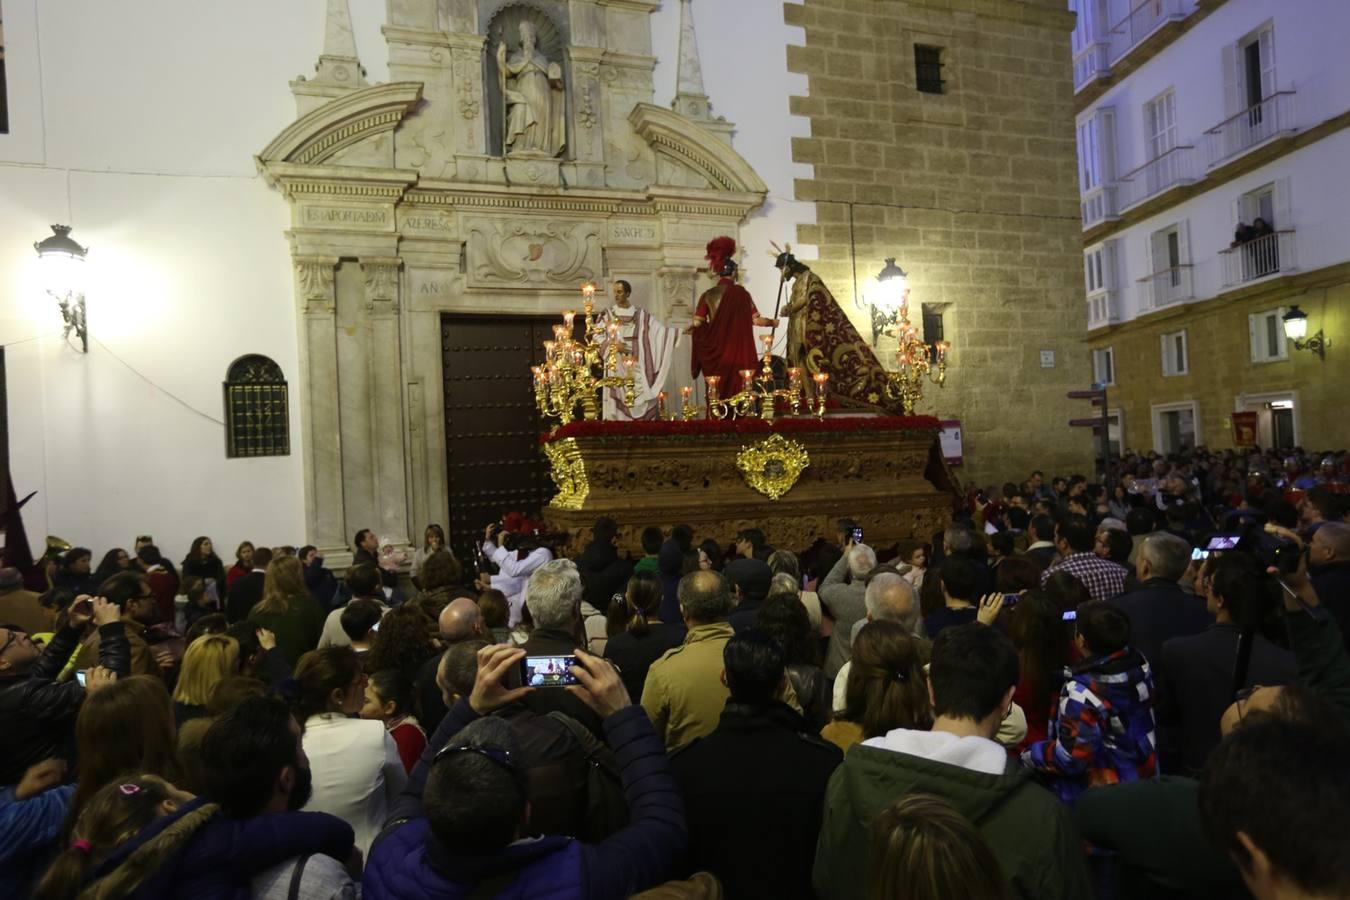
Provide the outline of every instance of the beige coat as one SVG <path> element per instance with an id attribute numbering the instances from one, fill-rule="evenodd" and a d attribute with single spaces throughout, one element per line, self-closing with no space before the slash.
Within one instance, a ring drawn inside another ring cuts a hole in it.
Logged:
<path id="1" fill-rule="evenodd" d="M 729 694 L 721 679 L 724 647 L 735 632 L 727 621 L 714 624 L 696 626 L 689 631 L 683 644 L 667 652 L 651 666 L 640 702 L 670 751 L 697 738 L 710 734 L 717 725 Z"/>

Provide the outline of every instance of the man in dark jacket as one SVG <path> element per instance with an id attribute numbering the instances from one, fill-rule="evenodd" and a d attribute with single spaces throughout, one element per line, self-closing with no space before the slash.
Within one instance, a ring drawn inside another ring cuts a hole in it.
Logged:
<path id="1" fill-rule="evenodd" d="M 364 895 L 368 900 L 412 896 L 461 897 L 498 895 L 509 889 L 520 896 L 548 895 L 557 898 L 624 898 L 668 879 L 686 847 L 686 826 L 677 786 L 665 751 L 641 707 L 633 705 L 616 670 L 606 661 L 582 652 L 572 672 L 581 683 L 570 690 L 602 716 L 606 738 L 618 758 L 631 817 L 630 824 L 599 844 L 585 844 L 567 836 L 547 835 L 534 840 L 519 840 L 530 832 L 527 778 L 517 764 L 510 727 L 487 714 L 532 692 L 528 687 L 507 689 L 503 678 L 523 660 L 525 651 L 499 645 L 482 648 L 473 693 L 455 704 L 424 752 L 391 816 L 390 825 L 373 846 L 364 879 Z"/>
<path id="2" fill-rule="evenodd" d="M 762 632 L 748 629 L 730 640 L 724 649 L 724 677 L 731 694 L 716 730 L 675 752 L 671 761 L 685 801 L 690 829 L 689 871 L 709 871 L 719 878 L 728 897 L 814 898 L 810 873 L 820 828 L 826 785 L 843 758 L 839 748 L 808 732 L 804 718 L 781 701 L 786 685 L 783 649 Z"/>
<path id="3" fill-rule="evenodd" d="M 737 600 L 737 607 L 728 617 L 728 621 L 738 633 L 756 626 L 758 609 L 768 594 L 773 574 L 766 563 L 754 558 L 732 560 L 725 566 L 724 573 Z"/>
<path id="4" fill-rule="evenodd" d="M 1258 624 L 1264 615 L 1265 577 L 1258 563 L 1245 553 L 1226 554 L 1217 561 L 1208 584 L 1207 605 L 1216 622 L 1201 633 L 1166 641 L 1159 664 L 1163 685 L 1159 714 L 1160 728 L 1175 729 L 1179 734 L 1185 772 L 1197 773 L 1220 740 L 1220 718 L 1233 701 L 1234 671 L 1242 624 Z M 1288 685 L 1294 683 L 1298 675 L 1295 655 L 1255 633 L 1243 687 Z"/>
<path id="5" fill-rule="evenodd" d="M 602 613 L 607 612 L 611 597 L 617 593 L 623 593 L 634 569 L 631 561 L 620 557 L 616 544 L 617 536 L 617 525 L 613 519 L 601 516 L 592 528 L 592 540 L 575 560 L 583 584 L 585 600 L 594 608 Z"/>
<path id="6" fill-rule="evenodd" d="M 64 757 L 73 731 L 75 717 L 87 693 L 94 692 L 130 672 L 130 652 L 118 605 L 101 598 L 79 597 L 72 605 L 66 626 L 57 632 L 43 652 L 39 652 L 25 632 L 0 627 L 0 731 L 4 736 L 5 751 L 0 754 L 0 786 L 17 784 L 27 767 L 50 757 Z M 100 636 L 97 667 L 88 670 L 84 687 L 75 679 L 58 684 L 55 679 L 76 649 L 82 631 L 92 620 Z"/>
<path id="7" fill-rule="evenodd" d="M 974 825 L 1000 864 L 1011 897 L 1021 900 L 1078 900 L 1092 895 L 1080 839 L 1064 806 L 1051 793 L 1033 783 L 1030 774 L 993 739 L 1011 703 L 1018 676 L 1017 652 L 1000 631 L 975 622 L 944 629 L 934 642 L 928 687 L 936 716 L 931 730 L 898 729 L 853 747 L 830 780 L 820 838 L 816 851 L 813 881 L 820 898 L 864 898 L 871 845 L 868 822 L 898 797 L 914 793 L 934 794 L 948 801 Z"/>
<path id="8" fill-rule="evenodd" d="M 1212 616 L 1206 611 L 1204 599 L 1182 591 L 1178 583 L 1189 565 L 1190 548 L 1184 540 L 1165 532 L 1155 532 L 1144 538 L 1136 554 L 1135 570 L 1139 588 L 1107 601 L 1125 613 L 1131 622 L 1130 646 L 1139 651 L 1155 668 L 1161 659 L 1163 643 L 1172 638 L 1197 634 L 1213 622 Z"/>
<path id="9" fill-rule="evenodd" d="M 1350 525 L 1342 522 L 1325 522 L 1315 532 L 1309 543 L 1309 573 L 1313 586 L 1326 609 L 1334 616 L 1343 635 L 1350 641 Z"/>
<path id="10" fill-rule="evenodd" d="M 582 583 L 576 566 L 571 560 L 559 559 L 542 564 L 530 577 L 525 590 L 525 603 L 536 626 L 522 648 L 528 656 L 572 656 L 580 644 L 579 638 Z M 589 706 L 568 691 L 545 690 L 532 694 L 525 704 L 541 716 L 558 710 L 580 722 L 599 738 L 604 738 L 600 719 Z"/>
<path id="11" fill-rule="evenodd" d="M 311 776 L 299 728 L 284 701 L 270 697 L 254 697 L 217 719 L 203 736 L 201 750 L 205 780 L 203 795 L 158 819 L 120 847 L 95 870 L 94 876 L 111 895 L 134 898 L 193 897 L 199 900 L 240 897 L 285 898 L 294 880 L 298 890 L 290 896 L 311 897 L 349 896 L 352 886 L 349 872 L 361 869 L 351 825 L 327 813 L 299 812 L 311 795 Z M 160 863 L 146 870 L 121 865 L 141 847 Z"/>
<path id="12" fill-rule="evenodd" d="M 362 529 L 355 534 L 353 543 L 354 547 L 352 566 L 372 564 L 380 575 L 382 586 L 395 590 L 398 586 L 398 574 L 379 567 L 379 539 L 371 529 Z"/>

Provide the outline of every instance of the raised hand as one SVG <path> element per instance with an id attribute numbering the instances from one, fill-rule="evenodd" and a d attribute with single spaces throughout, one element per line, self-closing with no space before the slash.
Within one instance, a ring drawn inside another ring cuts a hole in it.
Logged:
<path id="1" fill-rule="evenodd" d="M 578 648 L 575 653 L 579 664 L 569 670 L 582 684 L 568 686 L 567 690 L 578 697 L 603 718 L 607 717 L 631 705 L 632 701 L 615 667 L 609 661 Z"/>
<path id="2" fill-rule="evenodd" d="M 502 644 L 487 646 L 479 650 L 477 655 L 478 669 L 473 688 L 469 698 L 470 705 L 479 715 L 485 715 L 496 709 L 517 701 L 533 691 L 530 687 L 506 688 L 502 682 L 526 654 L 524 649 Z"/>

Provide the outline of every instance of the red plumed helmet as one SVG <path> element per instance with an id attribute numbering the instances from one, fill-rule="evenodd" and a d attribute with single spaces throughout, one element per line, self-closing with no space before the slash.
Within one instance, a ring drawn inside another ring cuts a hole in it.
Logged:
<path id="1" fill-rule="evenodd" d="M 736 254 L 737 246 L 735 240 L 728 236 L 722 236 L 710 241 L 706 248 L 706 258 L 709 262 L 709 268 L 714 274 L 719 273 L 725 261 L 732 258 Z"/>

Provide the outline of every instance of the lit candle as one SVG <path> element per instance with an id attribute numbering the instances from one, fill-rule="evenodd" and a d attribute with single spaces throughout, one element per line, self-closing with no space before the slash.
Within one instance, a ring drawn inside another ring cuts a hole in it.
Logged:
<path id="1" fill-rule="evenodd" d="M 547 360 L 552 361 L 554 357 L 556 345 L 555 341 L 544 341 L 543 346 L 546 352 L 546 356 Z"/>
<path id="2" fill-rule="evenodd" d="M 770 334 L 764 334 L 760 336 L 765 350 L 766 354 L 770 352 L 771 345 L 774 337 Z"/>
<path id="3" fill-rule="evenodd" d="M 559 341 L 563 340 L 564 335 L 566 331 L 566 327 L 562 325 L 554 325 L 552 328 L 555 338 L 555 340 Z"/>
<path id="4" fill-rule="evenodd" d="M 584 297 L 589 301 L 594 295 L 597 289 L 596 285 L 592 282 L 588 281 L 582 284 L 581 289 Z"/>
<path id="5" fill-rule="evenodd" d="M 940 361 L 944 359 L 950 345 L 945 341 L 938 341 L 936 344 L 937 356 Z"/>
<path id="6" fill-rule="evenodd" d="M 617 337 L 619 330 L 619 323 L 616 321 L 610 321 L 607 327 L 611 339 Z"/>
<path id="7" fill-rule="evenodd" d="M 750 391 L 753 387 L 753 379 L 755 373 L 753 369 L 744 369 L 739 371 L 743 381 L 743 390 Z"/>
<path id="8" fill-rule="evenodd" d="M 660 391 L 657 396 L 658 402 L 658 418 L 662 419 L 666 418 L 667 413 L 666 408 L 666 403 L 667 395 L 665 391 Z"/>
<path id="9" fill-rule="evenodd" d="M 685 386 L 681 388 L 682 401 L 687 405 L 692 392 L 692 387 L 688 386 Z"/>
<path id="10" fill-rule="evenodd" d="M 637 359 L 633 356 L 628 356 L 623 359 L 623 364 L 626 374 L 632 371 L 637 366 Z"/>
<path id="11" fill-rule="evenodd" d="M 830 376 L 826 373 L 819 373 L 813 376 L 813 378 L 817 386 L 818 391 L 825 392 L 828 388 L 828 383 Z"/>
<path id="12" fill-rule="evenodd" d="M 718 395 L 718 386 L 720 382 L 720 376 L 712 375 L 707 375 L 705 379 L 709 401 L 716 399 Z"/>
<path id="13" fill-rule="evenodd" d="M 572 329 L 575 316 L 575 311 L 571 310 L 565 310 L 562 314 L 565 329 L 569 331 Z"/>
<path id="14" fill-rule="evenodd" d="M 787 371 L 790 381 L 795 382 L 800 380 L 800 368 L 796 367 L 790 367 Z"/>

